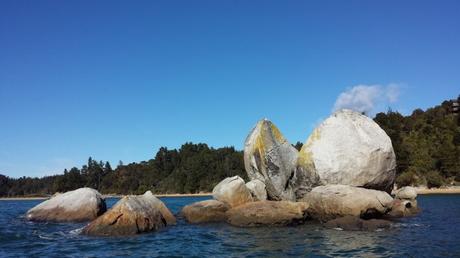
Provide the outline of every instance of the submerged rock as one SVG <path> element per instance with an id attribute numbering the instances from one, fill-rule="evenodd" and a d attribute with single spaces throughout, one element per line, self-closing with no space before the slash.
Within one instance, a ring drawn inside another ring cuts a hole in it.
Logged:
<path id="1" fill-rule="evenodd" d="M 246 139 L 244 150 L 244 158 L 245 168 L 251 180 L 259 179 L 266 185 L 266 189 L 269 199 L 274 200 L 295 200 L 295 190 L 290 184 L 295 181 L 296 165 L 298 152 L 284 137 L 275 125 L 270 121 L 265 119 L 258 122 Z"/>
<path id="2" fill-rule="evenodd" d="M 227 212 L 228 220 L 227 218 L 228 223 L 235 226 L 244 227 L 267 226 L 282 226 L 300 224 L 304 223 L 308 219 L 306 211 L 308 206 L 308 204 L 300 202 L 278 201 L 258 201 L 244 204 L 232 209 Z"/>
<path id="3" fill-rule="evenodd" d="M 393 200 L 389 194 L 385 192 L 357 187 L 342 185 L 329 185 L 325 186 L 320 186 L 316 187 L 301 200 L 309 204 L 308 214 L 313 218 L 323 221 L 327 221 L 335 218 L 349 215 L 364 218 L 373 218 L 382 216 L 391 209 Z"/>
<path id="4" fill-rule="evenodd" d="M 233 176 L 235 177 L 230 177 L 226 178 L 214 187 L 212 194 L 213 194 L 213 198 L 219 201 L 224 202 L 228 204 L 232 207 L 235 207 L 239 205 L 243 204 L 247 202 L 252 202 L 253 200 L 250 190 L 246 186 L 245 182 L 242 178 L 238 176 Z"/>
<path id="5" fill-rule="evenodd" d="M 193 223 L 218 222 L 225 221 L 227 218 L 226 212 L 229 210 L 230 206 L 223 202 L 215 200 L 206 200 L 191 204 L 186 206 L 182 209 L 181 213 L 185 218 L 188 222 Z"/>
<path id="6" fill-rule="evenodd" d="M 132 235 L 157 230 L 171 224 L 175 224 L 175 218 L 162 202 L 149 191 L 147 191 L 144 195 L 130 196 L 125 196 L 120 200 L 107 212 L 86 226 L 82 231 L 83 234 L 91 235 L 104 236 Z"/>
<path id="7" fill-rule="evenodd" d="M 60 194 L 55 194 L 52 198 L 41 203 L 29 210 L 25 216 L 27 220 L 38 221 L 74 222 L 86 221 L 95 219 L 106 211 L 106 205 L 104 200 L 99 192 L 90 188 L 80 188 L 78 189 Z"/>
<path id="8" fill-rule="evenodd" d="M 259 179 L 255 179 L 245 184 L 250 191 L 254 200 L 262 201 L 267 200 L 267 193 L 265 184 L 260 180 Z"/>
<path id="9" fill-rule="evenodd" d="M 341 110 L 336 112 L 317 127 L 310 136 L 299 153 L 298 166 L 298 170 L 302 172 L 302 176 L 305 177 L 303 187 L 307 189 L 310 185 L 321 184 L 319 185 L 338 184 L 362 187 L 390 192 L 394 182 L 395 174 L 396 160 L 391 141 L 387 134 L 371 119 L 357 112 L 349 110 Z"/>
<path id="10" fill-rule="evenodd" d="M 352 231 L 353 230 L 374 231 L 378 229 L 383 229 L 390 228 L 392 224 L 390 221 L 379 219 L 375 219 L 365 220 L 355 216 L 345 216 L 343 217 L 337 218 L 329 221 L 324 224 L 325 228 L 335 229 L 339 228 L 343 230 L 348 230 Z"/>

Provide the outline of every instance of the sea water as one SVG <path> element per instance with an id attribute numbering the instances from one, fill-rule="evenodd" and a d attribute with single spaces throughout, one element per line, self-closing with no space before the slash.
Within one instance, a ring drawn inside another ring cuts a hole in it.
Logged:
<path id="1" fill-rule="evenodd" d="M 93 237 L 78 234 L 85 223 L 41 223 L 25 221 L 24 216 L 26 211 L 41 202 L 40 200 L 14 200 L 0 201 L 0 257 L 166 257 L 283 257 L 287 256 L 300 257 L 419 257 L 460 257 L 460 195 L 427 195 L 418 197 L 418 203 L 423 212 L 414 217 L 401 219 L 390 229 L 370 232 L 324 229 L 321 224 L 312 222 L 302 226 L 284 227 L 237 228 L 223 223 L 215 223 L 192 225 L 179 218 L 177 225 L 164 228 L 156 232 L 127 237 Z M 161 198 L 174 214 L 178 213 L 184 205 L 210 198 L 210 197 L 170 197 Z M 118 199 L 107 199 L 108 207 L 112 206 Z"/>

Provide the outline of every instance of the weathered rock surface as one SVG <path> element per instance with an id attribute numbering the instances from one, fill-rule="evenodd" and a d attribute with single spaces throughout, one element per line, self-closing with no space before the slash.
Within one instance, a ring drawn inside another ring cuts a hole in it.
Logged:
<path id="1" fill-rule="evenodd" d="M 182 209 L 181 213 L 189 223 L 194 223 L 217 222 L 226 221 L 227 217 L 226 212 L 230 209 L 229 205 L 223 202 L 215 200 L 206 200 L 191 204 L 186 206 Z"/>
<path id="2" fill-rule="evenodd" d="M 270 121 L 265 119 L 258 122 L 246 139 L 244 150 L 244 158 L 245 168 L 251 180 L 258 179 L 265 183 L 268 196 L 270 200 L 295 200 L 295 190 L 291 184 L 295 182 L 296 172 L 296 167 L 298 152 L 284 137 L 275 125 Z"/>
<path id="3" fill-rule="evenodd" d="M 235 226 L 244 227 L 269 226 L 277 226 L 301 224 L 305 222 L 308 218 L 306 212 L 308 204 L 300 202 L 278 201 L 258 201 L 244 204 L 232 209 L 227 212 L 228 220 L 227 218 L 228 223 Z"/>
<path id="4" fill-rule="evenodd" d="M 414 199 L 411 200 L 407 199 L 402 199 L 404 200 L 398 199 L 394 199 L 391 210 L 386 216 L 386 217 L 391 218 L 399 218 L 404 217 L 413 216 L 420 212 L 420 210 L 417 205 L 417 201 Z"/>
<path id="5" fill-rule="evenodd" d="M 45 221 L 68 222 L 75 222 L 86 221 L 95 219 L 100 215 L 106 211 L 106 205 L 104 200 L 99 192 L 90 188 L 81 188 L 61 194 L 55 194 L 52 198 L 41 203 L 29 210 L 26 214 L 26 219 L 34 221 Z"/>
<path id="6" fill-rule="evenodd" d="M 393 200 L 391 196 L 387 193 L 382 191 L 373 190 L 357 187 L 342 185 L 329 185 L 325 186 L 320 186 L 316 187 L 301 200 L 309 204 L 308 214 L 313 218 L 323 221 L 327 221 L 335 218 L 349 215 L 364 218 L 373 218 L 378 217 L 386 213 L 391 209 Z"/>
<path id="7" fill-rule="evenodd" d="M 84 228 L 82 233 L 87 235 L 108 236 L 133 235 L 151 231 L 155 231 L 168 225 L 175 223 L 175 218 L 162 202 L 149 191 L 143 195 L 131 196 L 125 196 L 120 200 L 107 212 L 93 221 Z"/>
<path id="8" fill-rule="evenodd" d="M 310 136 L 299 153 L 298 166 L 298 170 L 302 172 L 302 176 L 305 177 L 303 187 L 308 188 L 309 184 L 314 185 L 318 183 L 321 185 L 338 184 L 356 186 L 386 191 L 389 192 L 393 186 L 395 175 L 396 160 L 391 141 L 387 134 L 371 119 L 357 112 L 349 110 L 341 110 L 336 112 L 317 127 Z"/>
<path id="9" fill-rule="evenodd" d="M 351 230 L 374 231 L 378 229 L 383 229 L 390 228 L 392 224 L 390 221 L 379 219 L 375 219 L 365 220 L 355 216 L 346 216 L 338 218 L 328 221 L 323 225 L 327 228 L 334 229 L 339 228 L 345 230 Z"/>
<path id="10" fill-rule="evenodd" d="M 415 189 L 415 188 L 408 186 L 404 187 L 400 188 L 402 189 L 397 190 L 395 194 L 395 198 L 403 200 L 415 200 L 417 196 L 417 192 Z"/>
<path id="11" fill-rule="evenodd" d="M 260 180 L 259 179 L 255 179 L 245 184 L 250 191 L 254 200 L 262 201 L 267 200 L 267 193 L 265 184 Z"/>
<path id="12" fill-rule="evenodd" d="M 213 198 L 219 201 L 224 202 L 228 204 L 232 207 L 235 207 L 239 205 L 243 204 L 247 202 L 252 202 L 253 200 L 250 190 L 246 186 L 245 182 L 242 178 L 238 176 L 233 176 L 235 177 L 230 177 L 226 178 L 214 187 L 212 194 L 213 194 Z"/>

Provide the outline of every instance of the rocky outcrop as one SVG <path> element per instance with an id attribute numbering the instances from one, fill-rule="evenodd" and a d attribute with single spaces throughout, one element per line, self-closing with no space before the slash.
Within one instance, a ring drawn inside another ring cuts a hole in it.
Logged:
<path id="1" fill-rule="evenodd" d="M 82 231 L 83 234 L 101 236 L 109 236 L 132 235 L 157 230 L 176 222 L 171 213 L 162 202 L 149 191 L 143 195 L 131 196 L 125 196 L 120 200 L 107 212 L 86 226 Z"/>
<path id="2" fill-rule="evenodd" d="M 213 198 L 219 201 L 224 202 L 233 207 L 243 204 L 247 202 L 252 202 L 253 200 L 250 190 L 246 186 L 244 181 L 240 176 L 230 177 L 226 178 L 214 187 L 212 194 L 213 194 Z"/>
<path id="3" fill-rule="evenodd" d="M 375 219 L 365 220 L 355 216 L 345 216 L 343 217 L 337 218 L 329 221 L 324 224 L 325 228 L 347 230 L 351 231 L 355 230 L 360 231 L 374 231 L 380 229 L 385 229 L 390 228 L 392 224 L 390 221 L 379 219 Z"/>
<path id="4" fill-rule="evenodd" d="M 255 179 L 245 184 L 250 191 L 254 200 L 262 201 L 267 200 L 267 193 L 265 184 L 260 180 L 259 179 Z"/>
<path id="5" fill-rule="evenodd" d="M 235 226 L 244 227 L 269 226 L 280 226 L 300 224 L 304 223 L 308 219 L 306 211 L 308 206 L 308 204 L 300 202 L 278 201 L 258 201 L 244 204 L 232 209 L 227 212 L 228 220 L 227 218 L 228 223 Z"/>
<path id="6" fill-rule="evenodd" d="M 390 192 L 393 186 L 395 175 L 396 160 L 391 141 L 387 134 L 371 119 L 357 112 L 349 110 L 341 110 L 336 112 L 317 127 L 310 136 L 299 153 L 298 164 L 299 176 L 304 177 L 302 187 L 308 190 L 309 186 L 335 184 L 355 186 L 386 191 Z"/>
<path id="7" fill-rule="evenodd" d="M 386 216 L 386 217 L 391 218 L 399 218 L 404 217 L 413 216 L 419 213 L 420 209 L 418 208 L 417 201 L 415 200 L 410 200 L 406 199 L 404 200 L 398 199 L 394 199 L 391 210 Z"/>
<path id="8" fill-rule="evenodd" d="M 215 200 L 206 200 L 191 204 L 186 206 L 182 209 L 181 213 L 188 222 L 193 223 L 218 222 L 225 221 L 227 220 L 226 212 L 229 210 L 230 206 L 226 203 Z"/>
<path id="9" fill-rule="evenodd" d="M 395 194 L 395 198 L 393 202 L 391 211 L 386 215 L 391 218 L 397 218 L 411 216 L 416 215 L 420 211 L 418 207 L 416 198 L 417 196 L 417 192 L 414 187 L 406 186 L 396 190 Z"/>
<path id="10" fill-rule="evenodd" d="M 329 185 L 325 186 L 320 186 L 316 187 L 301 200 L 309 204 L 308 214 L 313 218 L 323 221 L 327 221 L 335 218 L 349 215 L 364 218 L 373 218 L 382 216 L 391 209 L 393 200 L 390 195 L 385 192 L 357 187 L 342 185 Z"/>
<path id="11" fill-rule="evenodd" d="M 395 194 L 395 198 L 402 200 L 415 200 L 417 196 L 417 192 L 415 188 L 414 187 L 406 186 L 397 190 Z"/>
<path id="12" fill-rule="evenodd" d="M 244 158 L 245 168 L 251 180 L 259 179 L 266 185 L 266 189 L 269 199 L 274 200 L 295 200 L 295 190 L 291 184 L 296 180 L 296 167 L 298 152 L 284 137 L 275 125 L 270 121 L 265 119 L 258 122 L 246 139 L 244 150 Z"/>
<path id="13" fill-rule="evenodd" d="M 34 221 L 45 221 L 68 222 L 76 222 L 93 220 L 106 211 L 106 205 L 104 200 L 99 192 L 90 188 L 79 188 L 79 189 L 60 194 L 56 194 L 50 199 L 43 202 L 29 210 L 26 214 L 26 219 Z"/>

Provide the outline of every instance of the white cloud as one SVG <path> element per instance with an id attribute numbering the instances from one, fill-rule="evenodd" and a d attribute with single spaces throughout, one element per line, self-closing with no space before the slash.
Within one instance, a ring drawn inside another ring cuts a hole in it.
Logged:
<path id="1" fill-rule="evenodd" d="M 377 85 L 357 85 L 350 88 L 340 94 L 335 102 L 333 111 L 346 108 L 360 112 L 364 112 L 369 115 L 373 115 L 379 111 L 383 111 L 390 106 L 390 104 L 397 102 L 400 94 L 400 85 L 393 83 L 388 85 L 384 86 L 376 84 Z"/>

